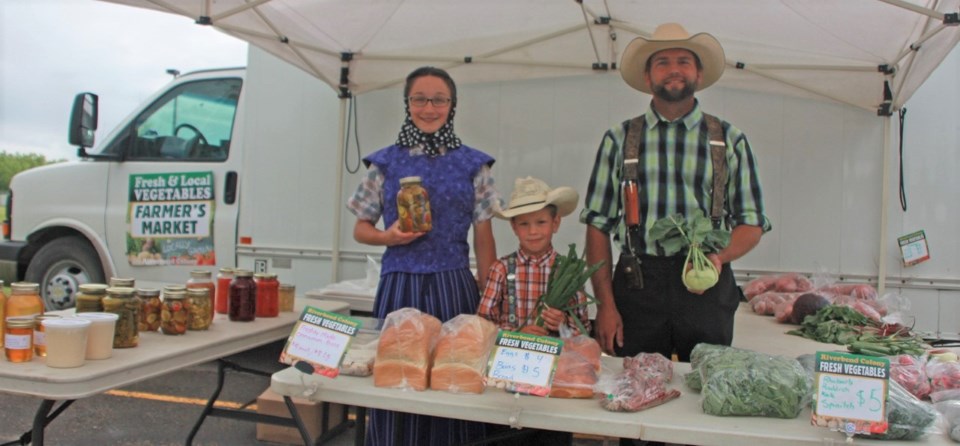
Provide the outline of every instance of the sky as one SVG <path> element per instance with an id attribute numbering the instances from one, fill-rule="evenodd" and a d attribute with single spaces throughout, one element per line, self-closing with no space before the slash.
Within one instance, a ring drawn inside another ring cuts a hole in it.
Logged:
<path id="1" fill-rule="evenodd" d="M 79 91 L 99 94 L 99 124 L 96 136 L 98 144 L 135 108 L 173 78 L 165 71 L 172 68 L 184 72 L 200 69 L 245 66 L 247 58 L 247 44 L 214 29 L 197 25 L 187 18 L 159 12 L 91 0 L 1 0 L 0 5 L 0 152 L 43 155 L 49 160 L 76 159 L 76 148 L 67 142 L 67 131 L 73 98 Z"/>

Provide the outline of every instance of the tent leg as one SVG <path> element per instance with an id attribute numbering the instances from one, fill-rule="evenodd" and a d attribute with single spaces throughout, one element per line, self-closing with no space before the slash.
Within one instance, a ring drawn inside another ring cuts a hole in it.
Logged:
<path id="1" fill-rule="evenodd" d="M 890 152 L 891 142 L 890 138 L 891 130 L 891 116 L 885 116 L 883 124 L 882 181 L 880 228 L 879 241 L 878 281 L 877 288 L 879 295 L 883 295 L 886 286 L 887 268 L 887 262 L 888 212 L 890 189 L 889 180 L 890 182 L 889 167 L 891 155 Z"/>
<path id="2" fill-rule="evenodd" d="M 341 97 L 340 102 L 339 123 L 338 130 L 337 161 L 335 193 L 335 204 L 333 214 L 333 234 L 331 254 L 331 272 L 330 283 L 334 283 L 339 281 L 339 271 L 341 239 L 341 216 L 343 205 L 343 175 L 345 160 L 344 148 L 346 135 L 346 122 L 347 106 L 349 98 L 345 97 Z"/>

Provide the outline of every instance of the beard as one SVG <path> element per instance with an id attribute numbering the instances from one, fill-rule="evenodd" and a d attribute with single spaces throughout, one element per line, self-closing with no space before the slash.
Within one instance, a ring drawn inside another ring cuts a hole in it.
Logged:
<path id="1" fill-rule="evenodd" d="M 665 84 L 673 79 L 669 79 L 666 81 L 659 84 L 653 85 L 652 92 L 654 96 L 667 102 L 680 102 L 688 99 L 692 97 L 696 90 L 696 82 L 690 82 L 684 79 L 683 88 L 676 90 L 668 90 Z"/>

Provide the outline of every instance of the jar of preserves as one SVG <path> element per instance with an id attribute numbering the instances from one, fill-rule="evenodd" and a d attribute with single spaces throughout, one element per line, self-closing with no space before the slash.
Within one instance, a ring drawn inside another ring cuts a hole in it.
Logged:
<path id="1" fill-rule="evenodd" d="M 210 290 L 202 287 L 196 288 L 188 288 L 186 292 L 186 298 L 188 311 L 189 315 L 187 325 L 187 330 L 207 330 L 210 326 L 212 322 L 213 307 L 211 297 Z"/>
<path id="2" fill-rule="evenodd" d="M 419 176 L 403 177 L 399 180 L 401 187 L 397 194 L 398 216 L 400 230 L 404 232 L 429 232 L 432 228 L 432 219 L 428 191 L 421 186 L 421 179 Z"/>
<path id="3" fill-rule="evenodd" d="M 32 343 L 34 328 L 34 322 L 33 318 L 27 317 L 8 317 L 5 324 L 4 347 L 7 360 L 15 363 L 28 362 L 33 359 L 33 347 Z"/>
<path id="4" fill-rule="evenodd" d="M 40 357 L 44 357 L 47 355 L 46 350 L 46 340 L 45 331 L 42 322 L 43 320 L 54 319 L 59 319 L 60 315 L 51 315 L 48 314 L 44 315 L 38 315 L 34 317 L 34 326 L 33 341 L 34 355 Z"/>
<path id="5" fill-rule="evenodd" d="M 291 312 L 294 310 L 295 294 L 295 284 L 280 284 L 278 291 L 278 300 L 279 310 L 282 312 Z"/>
<path id="6" fill-rule="evenodd" d="M 186 333 L 190 313 L 189 302 L 186 298 L 186 291 L 180 290 L 164 291 L 161 310 L 161 323 L 160 328 L 162 333 L 168 335 L 181 335 Z"/>
<path id="7" fill-rule="evenodd" d="M 138 325 L 138 333 L 156 332 L 160 328 L 161 318 L 161 305 L 160 290 L 156 288 L 137 288 L 136 295 L 141 299 L 141 306 L 140 317 Z"/>
<path id="8" fill-rule="evenodd" d="M 28 282 L 15 282 L 10 285 L 11 291 L 11 295 L 6 299 L 4 315 L 8 318 L 21 316 L 26 317 L 32 321 L 34 316 L 43 314 L 44 310 L 43 302 L 39 294 L 39 284 Z"/>
<path id="9" fill-rule="evenodd" d="M 192 288 L 200 288 L 207 289 L 209 298 L 211 302 L 210 308 L 212 308 L 216 292 L 216 287 L 211 271 L 195 270 L 190 273 L 191 277 L 187 282 L 186 286 L 188 290 Z M 206 326 L 209 327 L 213 320 L 213 313 L 212 311 L 206 314 L 207 319 Z"/>
<path id="10" fill-rule="evenodd" d="M 103 299 L 104 311 L 118 315 L 114 337 L 114 348 L 128 348 L 137 347 L 139 343 L 139 329 L 140 311 L 142 304 L 134 289 L 129 287 L 109 287 L 107 291 L 107 296 Z"/>
<path id="11" fill-rule="evenodd" d="M 83 284 L 79 285 L 79 289 L 76 296 L 76 304 L 75 313 L 92 312 L 103 312 L 103 307 L 102 300 L 106 295 L 106 291 L 109 286 L 106 284 Z"/>
<path id="12" fill-rule="evenodd" d="M 135 288 L 135 278 L 125 278 L 111 277 L 108 283 L 109 287 L 116 287 Z"/>
<path id="13" fill-rule="evenodd" d="M 6 322 L 5 310 L 6 296 L 4 292 L 4 282 L 0 279 L 0 343 L 2 343 L 5 330 L 5 320 Z"/>
<path id="14" fill-rule="evenodd" d="M 256 317 L 277 317 L 279 314 L 279 304 L 278 300 L 279 282 L 276 274 L 266 273 L 259 273 L 254 275 L 254 279 L 257 286 L 257 294 Z"/>
<path id="15" fill-rule="evenodd" d="M 217 277 L 214 302 L 216 314 L 227 314 L 228 310 L 228 298 L 230 282 L 231 282 L 234 276 L 234 269 L 230 268 L 220 268 Z"/>
<path id="16" fill-rule="evenodd" d="M 234 277 L 230 283 L 228 297 L 228 316 L 230 321 L 253 321 L 256 316 L 257 291 L 252 272 L 248 270 L 235 270 Z"/>

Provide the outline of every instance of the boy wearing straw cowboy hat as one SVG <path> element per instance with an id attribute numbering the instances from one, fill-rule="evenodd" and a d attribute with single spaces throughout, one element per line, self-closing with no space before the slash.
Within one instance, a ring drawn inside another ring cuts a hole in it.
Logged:
<path id="1" fill-rule="evenodd" d="M 509 221 L 519 243 L 519 250 L 499 259 L 491 265 L 478 309 L 479 315 L 494 322 L 502 329 L 541 335 L 556 334 L 560 325 L 565 323 L 565 313 L 555 308 L 549 308 L 542 313 L 544 327 L 534 324 L 536 306 L 538 299 L 546 290 L 550 271 L 557 254 L 552 245 L 552 237 L 559 229 L 561 217 L 571 214 L 576 208 L 579 194 L 570 187 L 551 188 L 540 179 L 527 177 L 517 179 L 507 208 L 496 211 L 495 216 Z M 581 306 L 576 311 L 585 328 L 590 326 L 586 306 Z M 586 297 L 583 292 L 578 292 L 576 298 L 580 302 L 586 302 Z"/>
<path id="2" fill-rule="evenodd" d="M 712 85 L 720 78 L 725 66 L 724 52 L 718 40 L 706 32 L 690 35 L 680 24 L 669 23 L 658 26 L 650 38 L 638 37 L 625 47 L 620 66 L 622 77 L 630 87 L 653 96 L 647 113 L 614 126 L 603 135 L 579 221 L 587 224 L 587 260 L 591 264 L 602 260 L 612 266 L 611 233 L 622 253 L 614 271 L 604 266 L 591 279 L 599 303 L 594 334 L 604 351 L 627 357 L 642 352 L 656 352 L 688 362 L 691 349 L 699 342 L 729 345 L 732 341 L 734 316 L 740 297 L 729 263 L 748 253 L 772 227 L 764 212 L 756 161 L 746 137 L 739 129 L 702 111 L 694 93 Z M 719 283 L 704 292 L 692 293 L 682 284 L 681 274 L 686 268 L 684 257 L 665 256 L 663 249 L 646 238 L 649 230 L 656 220 L 678 213 L 690 219 L 697 210 L 713 218 L 715 226 L 732 230 L 730 244 L 718 253 L 707 256 L 721 272 Z"/>

